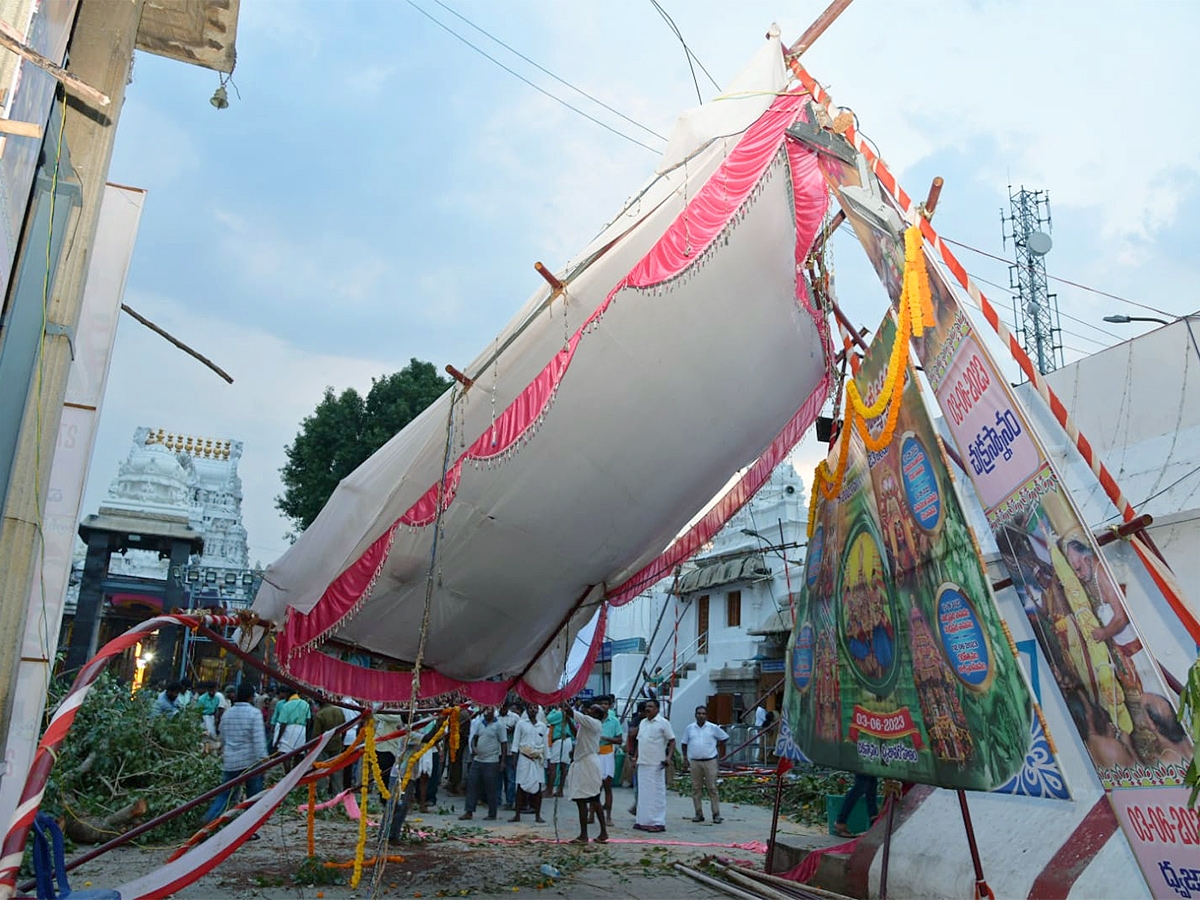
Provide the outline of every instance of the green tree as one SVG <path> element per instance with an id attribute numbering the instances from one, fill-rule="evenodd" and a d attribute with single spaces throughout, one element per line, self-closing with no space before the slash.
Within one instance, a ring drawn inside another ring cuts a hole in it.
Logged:
<path id="1" fill-rule="evenodd" d="M 338 394 L 329 386 L 313 413 L 305 418 L 295 439 L 286 449 L 287 462 L 280 471 L 285 493 L 276 498 L 276 506 L 300 531 L 309 526 L 332 494 L 338 483 L 426 408 L 449 387 L 450 381 L 439 374 L 434 365 L 414 359 L 400 372 L 374 379 L 365 398 L 351 387 Z"/>

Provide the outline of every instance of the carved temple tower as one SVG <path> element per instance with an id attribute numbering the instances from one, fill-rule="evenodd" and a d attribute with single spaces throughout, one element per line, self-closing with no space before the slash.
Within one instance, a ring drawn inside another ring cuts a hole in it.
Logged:
<path id="1" fill-rule="evenodd" d="M 69 633 L 66 669 L 75 669 L 94 654 L 104 630 L 119 632 L 133 622 L 167 609 L 217 606 L 248 606 L 257 582 L 248 568 L 247 534 L 242 522 L 242 485 L 237 469 L 242 452 L 242 442 L 192 436 L 143 427 L 136 429 L 128 457 L 122 461 L 97 514 L 85 517 L 78 530 L 87 547 L 75 613 Z M 160 631 L 154 676 L 167 677 L 176 672 L 177 640 L 174 627 Z"/>

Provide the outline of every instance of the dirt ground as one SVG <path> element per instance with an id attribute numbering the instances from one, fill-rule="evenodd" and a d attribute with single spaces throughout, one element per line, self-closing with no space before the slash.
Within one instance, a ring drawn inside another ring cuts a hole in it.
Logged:
<path id="1" fill-rule="evenodd" d="M 481 821 L 486 809 L 478 810 L 474 822 L 459 822 L 463 798 L 443 797 L 436 813 L 409 816 L 411 843 L 387 849 L 404 860 L 387 863 L 376 897 L 499 897 L 528 893 L 576 898 L 713 898 L 726 896 L 677 873 L 670 865 L 677 861 L 693 865 L 707 855 L 725 856 L 761 868 L 765 857 L 761 850 L 769 836 L 771 811 L 760 807 L 724 805 L 722 824 L 692 823 L 692 801 L 668 791 L 667 832 L 653 837 L 631 829 L 632 790 L 616 789 L 611 843 L 582 846 L 566 843 L 579 832 L 575 804 L 559 799 L 555 830 L 555 803 L 548 799 L 542 807 L 546 825 L 508 823 L 504 812 L 497 823 Z M 324 870 L 341 878 L 341 884 L 295 884 L 293 880 L 306 858 L 305 817 L 285 804 L 260 831 L 263 839 L 245 844 L 215 871 L 174 896 L 181 898 L 325 898 L 339 900 L 369 897 L 373 867 L 367 867 L 357 890 L 349 887 L 350 869 Z M 116 887 L 161 865 L 172 848 L 129 848 L 118 849 L 71 872 L 72 887 Z M 316 854 L 322 861 L 353 861 L 358 826 L 343 815 L 316 819 Z M 791 842 L 811 840 L 814 845 L 829 841 L 818 830 L 781 820 L 779 833 Z M 544 863 L 556 868 L 562 876 L 551 879 L 541 872 Z M 369 830 L 367 855 L 374 854 L 376 828 Z M 695 844 L 741 844 L 746 846 L 699 846 Z M 369 821 L 379 812 L 373 807 Z"/>

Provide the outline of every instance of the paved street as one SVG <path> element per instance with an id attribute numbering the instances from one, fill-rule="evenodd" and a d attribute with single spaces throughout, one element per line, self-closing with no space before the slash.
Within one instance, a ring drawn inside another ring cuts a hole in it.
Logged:
<path id="1" fill-rule="evenodd" d="M 379 896 L 395 897 L 468 895 L 480 898 L 499 898 L 527 892 L 575 898 L 629 897 L 644 900 L 681 897 L 713 898 L 725 896 L 674 872 L 669 865 L 676 861 L 692 864 L 709 854 L 724 856 L 761 867 L 765 856 L 753 844 L 765 844 L 769 836 L 771 809 L 749 806 L 723 805 L 721 825 L 691 823 L 692 800 L 668 791 L 668 831 L 655 837 L 631 829 L 631 789 L 617 789 L 614 800 L 615 822 L 609 844 L 584 847 L 566 844 L 578 831 L 575 805 L 563 799 L 557 802 L 557 831 L 554 800 L 544 801 L 545 824 L 472 821 L 459 822 L 463 798 L 443 798 L 439 812 L 411 817 L 409 823 L 416 832 L 453 829 L 449 838 L 392 849 L 405 860 L 387 865 Z M 361 898 L 369 895 L 370 868 L 356 891 L 345 885 L 295 887 L 285 882 L 305 858 L 304 816 L 281 809 L 262 830 L 262 840 L 245 845 L 214 873 L 174 896 L 182 898 L 236 897 L 289 898 Z M 85 866 L 72 875 L 72 886 L 114 887 L 161 864 L 169 849 L 122 849 Z M 323 859 L 352 860 L 358 827 L 345 818 L 316 821 L 317 852 Z M 782 820 L 779 832 L 791 842 L 828 840 L 813 829 Z M 539 869 L 547 862 L 565 874 L 549 884 Z M 695 846 L 691 844 L 743 844 L 747 847 Z M 374 833 L 372 828 L 367 851 L 372 853 Z"/>

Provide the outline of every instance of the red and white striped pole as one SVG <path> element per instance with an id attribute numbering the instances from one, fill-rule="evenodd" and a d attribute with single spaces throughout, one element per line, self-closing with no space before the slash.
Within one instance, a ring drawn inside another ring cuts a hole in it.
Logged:
<path id="1" fill-rule="evenodd" d="M 64 739 L 90 690 L 111 659 L 133 646 L 145 636 L 166 625 L 174 624 L 192 627 L 202 624 L 210 626 L 238 625 L 239 617 L 230 615 L 203 615 L 167 614 L 144 621 L 108 643 L 79 672 L 67 695 L 54 713 L 38 746 L 17 807 L 3 841 L 0 863 L 0 900 L 7 900 L 15 895 L 17 874 L 22 861 L 28 835 L 43 798 L 48 778 L 57 758 L 57 749 Z"/>
<path id="2" fill-rule="evenodd" d="M 1135 520 L 1138 514 L 1077 424 L 1016 339 L 1000 319 L 996 310 L 925 216 L 919 215 L 913 202 L 883 161 L 851 125 L 844 135 L 867 161 L 880 182 L 896 201 L 908 219 L 918 223 L 924 237 L 934 248 L 960 285 L 977 304 L 986 320 L 1003 342 L 1087 463 L 1125 522 Z M 1172 609 L 1193 638 L 1200 644 L 1200 618 L 1174 579 L 1164 579 L 1151 567 L 1151 573 Z M 828 94 L 809 72 L 793 57 L 787 60 L 792 71 L 818 104 L 824 107 L 832 118 L 837 113 Z M 1141 558 L 1147 558 L 1135 538 L 1134 545 Z"/>

